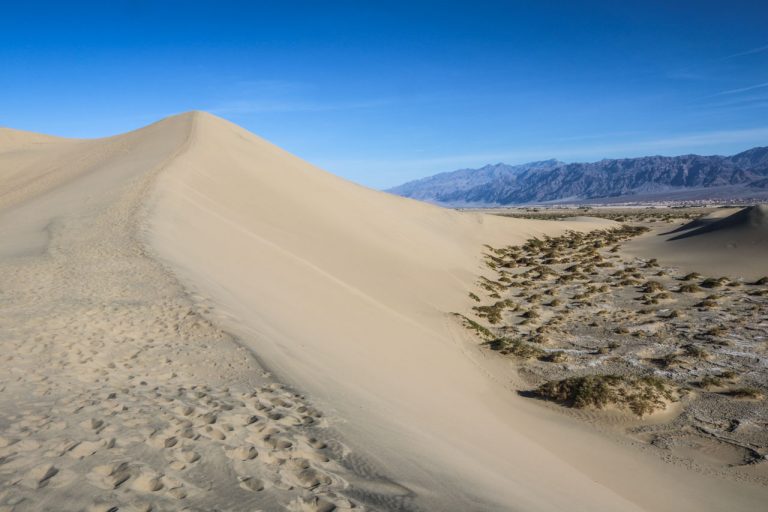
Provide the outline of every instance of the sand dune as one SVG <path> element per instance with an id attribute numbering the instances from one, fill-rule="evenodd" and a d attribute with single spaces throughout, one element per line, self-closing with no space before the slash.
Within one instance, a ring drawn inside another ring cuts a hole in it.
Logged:
<path id="1" fill-rule="evenodd" d="M 756 205 L 738 210 L 726 209 L 682 225 L 671 231 L 651 234 L 629 244 L 628 248 L 632 253 L 645 257 L 655 257 L 666 264 L 679 266 L 711 275 L 727 275 L 749 279 L 761 278 L 765 273 L 765 262 L 768 257 L 768 208 L 764 205 Z"/>
<path id="2" fill-rule="evenodd" d="M 708 483 L 678 475 L 682 487 L 659 493 L 667 473 L 650 463 L 638 465 L 634 454 L 613 450 L 576 426 L 538 422 L 503 387 L 511 376 L 503 372 L 495 377 L 447 313 L 468 307 L 467 292 L 480 269 L 481 243 L 514 243 L 542 233 L 560 233 L 567 229 L 587 230 L 611 224 L 604 221 L 557 223 L 505 219 L 450 211 L 364 189 L 323 172 L 235 126 L 204 114 L 198 114 L 187 151 L 178 157 L 160 177 L 152 209 L 150 240 L 165 260 L 172 263 L 189 284 L 228 310 L 233 320 L 228 324 L 282 377 L 308 391 L 344 422 L 340 427 L 353 447 L 375 453 L 383 469 L 415 492 L 415 503 L 431 509 L 630 510 L 652 504 L 651 508 L 696 509 L 723 499 L 707 493 Z M 560 446 L 572 454 L 564 461 Z"/>
<path id="3" fill-rule="evenodd" d="M 679 233 L 703 227 L 717 221 L 722 218 L 731 215 L 740 210 L 737 208 L 723 208 L 697 218 L 689 222 L 685 223 L 670 231 L 663 233 L 663 235 L 670 234 Z"/>
<path id="4" fill-rule="evenodd" d="M 451 211 L 365 189 L 329 175 L 232 124 L 206 114 L 190 112 L 121 136 L 88 141 L 66 140 L 6 130 L 0 133 L 0 268 L 3 272 L 0 376 L 0 504 L 14 510 L 36 510 L 58 506 L 73 510 L 148 509 L 316 510 L 347 509 L 354 500 L 385 510 L 756 510 L 767 496 L 763 488 L 711 478 L 660 462 L 515 396 L 507 387 L 515 377 L 507 365 L 475 349 L 475 343 L 448 313 L 468 309 L 468 292 L 481 269 L 483 244 L 506 245 L 537 236 L 611 225 L 606 221 L 551 222 L 511 219 Z M 281 381 L 307 393 L 307 399 L 274 380 L 243 346 L 251 349 Z"/>

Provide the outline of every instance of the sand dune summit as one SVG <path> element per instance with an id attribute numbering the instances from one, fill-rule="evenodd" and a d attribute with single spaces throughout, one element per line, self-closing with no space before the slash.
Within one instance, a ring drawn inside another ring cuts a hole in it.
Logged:
<path id="1" fill-rule="evenodd" d="M 469 309 L 468 291 L 483 268 L 483 245 L 517 244 L 533 237 L 612 226 L 612 221 L 555 222 L 505 218 L 447 210 L 360 187 L 322 171 L 225 120 L 196 112 L 175 116 L 128 134 L 98 140 L 68 140 L 6 130 L 0 133 L 0 271 L 4 277 L 0 305 L 0 407 L 0 504 L 10 509 L 136 510 L 348 510 L 756 510 L 765 500 L 765 489 L 688 472 L 605 438 L 577 422 L 525 401 L 508 390 L 515 377 L 508 367 L 479 350 L 450 312 Z"/>

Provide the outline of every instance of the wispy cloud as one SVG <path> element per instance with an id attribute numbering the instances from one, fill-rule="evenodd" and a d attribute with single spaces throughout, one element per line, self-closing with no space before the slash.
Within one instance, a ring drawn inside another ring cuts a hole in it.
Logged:
<path id="1" fill-rule="evenodd" d="M 738 88 L 722 91 L 709 96 L 709 98 L 721 96 L 739 94 L 759 89 L 768 88 L 768 81 L 763 83 L 755 84 L 754 85 Z"/>
<path id="2" fill-rule="evenodd" d="M 721 60 L 726 60 L 745 56 L 750 55 L 761 53 L 768 51 L 768 45 L 756 47 L 748 50 L 723 57 Z"/>

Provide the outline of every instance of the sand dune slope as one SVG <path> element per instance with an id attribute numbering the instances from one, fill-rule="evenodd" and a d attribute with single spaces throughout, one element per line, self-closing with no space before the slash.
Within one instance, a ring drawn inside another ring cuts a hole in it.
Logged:
<path id="1" fill-rule="evenodd" d="M 751 279 L 762 277 L 765 272 L 765 262 L 768 258 L 768 206 L 758 205 L 736 210 L 726 210 L 717 212 L 713 215 L 689 222 L 672 231 L 646 236 L 628 245 L 630 251 L 645 257 L 654 257 L 663 262 L 715 276 L 726 275 Z"/>
<path id="2" fill-rule="evenodd" d="M 234 125 L 205 114 L 194 113 L 188 146 L 159 176 L 150 206 L 147 240 L 184 282 L 227 314 L 217 319 L 240 336 L 278 375 L 317 398 L 352 448 L 374 458 L 371 466 L 356 469 L 393 476 L 408 490 L 398 506 L 437 510 L 749 510 L 759 502 L 761 490 L 683 473 L 618 447 L 570 423 L 534 409 L 505 389 L 509 377 L 476 351 L 447 312 L 468 309 L 467 291 L 480 271 L 482 244 L 503 245 L 522 241 L 534 235 L 605 226 L 601 221 L 562 223 L 508 219 L 450 211 L 364 189 L 323 172 Z"/>

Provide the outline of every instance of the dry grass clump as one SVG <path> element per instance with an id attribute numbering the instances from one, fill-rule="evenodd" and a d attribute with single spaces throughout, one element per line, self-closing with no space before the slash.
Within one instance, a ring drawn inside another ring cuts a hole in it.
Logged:
<path id="1" fill-rule="evenodd" d="M 682 281 L 688 281 L 700 278 L 701 276 L 700 274 L 696 272 L 692 272 L 692 273 L 687 274 L 680 279 Z"/>
<path id="2" fill-rule="evenodd" d="M 726 333 L 727 329 L 722 325 L 718 325 L 713 327 L 704 332 L 704 335 L 711 336 L 720 336 Z"/>
<path id="3" fill-rule="evenodd" d="M 657 292 L 665 290 L 663 284 L 657 281 L 649 280 L 644 283 L 642 291 L 645 293 L 650 293 Z"/>
<path id="4" fill-rule="evenodd" d="M 666 406 L 666 402 L 674 399 L 673 389 L 661 379 L 649 376 L 645 377 L 633 378 L 614 375 L 593 375 L 581 377 L 572 377 L 557 381 L 550 381 L 542 384 L 534 393 L 542 398 L 560 403 L 575 408 L 595 407 L 601 409 L 609 405 L 615 405 L 629 410 L 640 417 L 658 410 L 663 410 Z"/>
<path id="5" fill-rule="evenodd" d="M 764 396 L 762 391 L 756 388 L 752 387 L 741 387 L 739 388 L 732 389 L 724 393 L 729 396 L 736 398 L 755 399 L 760 399 Z"/>
<path id="6" fill-rule="evenodd" d="M 471 292 L 468 293 L 469 297 L 477 302 L 479 302 L 481 301 L 480 297 L 475 294 Z"/>
<path id="7" fill-rule="evenodd" d="M 700 302 L 694 305 L 696 307 L 707 309 L 717 308 L 718 304 L 715 300 L 711 299 L 706 299 Z"/>
<path id="8" fill-rule="evenodd" d="M 510 308 L 515 308 L 516 304 L 511 300 L 507 299 L 505 300 L 501 300 L 489 306 L 477 306 L 473 307 L 478 316 L 486 318 L 491 324 L 495 324 L 501 321 L 502 317 L 501 315 L 504 310 Z"/>
<path id="9" fill-rule="evenodd" d="M 696 345 L 689 344 L 682 347 L 686 355 L 694 357 L 701 359 L 706 359 L 710 357 L 710 354 L 704 349 Z"/>
<path id="10" fill-rule="evenodd" d="M 684 361 L 681 360 L 676 353 L 670 353 L 661 357 L 650 360 L 661 367 L 666 369 L 681 365 Z"/>
<path id="11" fill-rule="evenodd" d="M 542 357 L 541 360 L 546 362 L 557 363 L 562 363 L 566 362 L 568 358 L 566 353 L 562 351 L 553 351 Z"/>
<path id="12" fill-rule="evenodd" d="M 704 280 L 700 283 L 700 286 L 706 288 L 715 288 L 723 286 L 729 280 L 726 278 L 721 278 L 708 278 Z"/>
<path id="13" fill-rule="evenodd" d="M 503 345 L 499 350 L 502 354 L 515 356 L 521 359 L 528 359 L 541 358 L 545 356 L 546 352 L 537 346 L 520 340 L 512 340 L 504 339 Z"/>
<path id="14" fill-rule="evenodd" d="M 452 313 L 457 317 L 458 317 L 467 328 L 476 332 L 480 336 L 485 339 L 489 339 L 494 337 L 493 333 L 487 328 L 478 323 L 471 319 L 459 313 Z"/>
<path id="15" fill-rule="evenodd" d="M 692 293 L 701 292 L 702 290 L 698 285 L 694 284 L 687 284 L 685 285 L 681 285 L 677 291 L 680 293 Z"/>
<path id="16" fill-rule="evenodd" d="M 768 283 L 768 275 L 757 280 L 752 283 L 749 284 L 753 285 L 767 285 Z"/>
<path id="17" fill-rule="evenodd" d="M 706 376 L 700 380 L 697 384 L 700 388 L 709 389 L 713 387 L 720 387 L 724 386 L 726 382 L 733 381 L 736 377 L 735 372 L 731 371 L 724 371 L 717 375 L 710 375 Z"/>
<path id="18" fill-rule="evenodd" d="M 520 315 L 522 318 L 531 319 L 536 319 L 540 317 L 540 314 L 535 309 L 531 309 L 531 310 L 526 311 Z"/>

